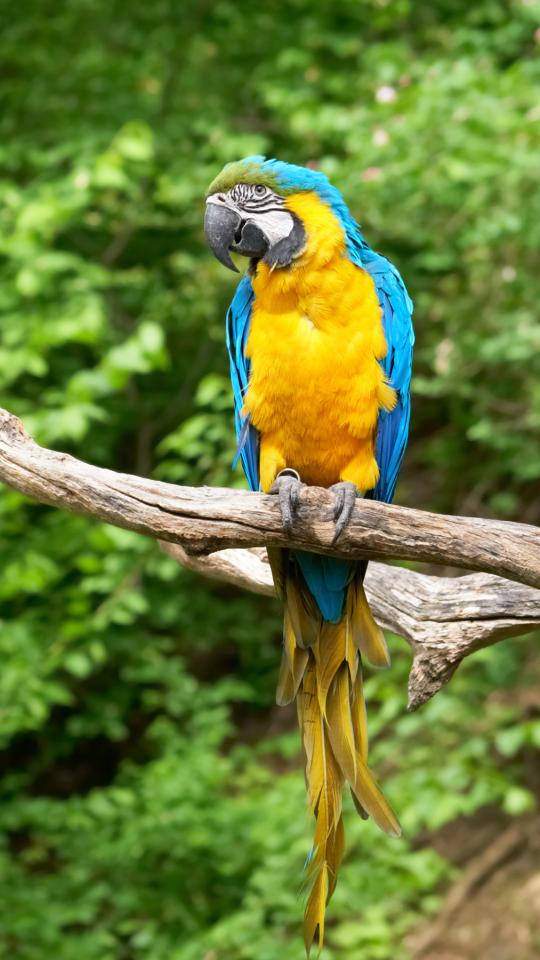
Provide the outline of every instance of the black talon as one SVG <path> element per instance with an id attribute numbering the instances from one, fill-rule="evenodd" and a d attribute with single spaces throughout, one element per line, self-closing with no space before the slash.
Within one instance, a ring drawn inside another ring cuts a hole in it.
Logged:
<path id="1" fill-rule="evenodd" d="M 269 492 L 271 494 L 278 494 L 279 496 L 283 527 L 286 533 L 290 536 L 292 533 L 294 515 L 298 507 L 300 489 L 306 485 L 300 481 L 300 477 L 296 471 L 290 468 L 286 468 L 278 474 Z"/>
<path id="2" fill-rule="evenodd" d="M 336 524 L 332 545 L 334 545 L 343 531 L 347 526 L 352 516 L 357 495 L 357 488 L 351 481 L 342 481 L 328 488 L 335 494 L 334 511 L 334 520 Z"/>

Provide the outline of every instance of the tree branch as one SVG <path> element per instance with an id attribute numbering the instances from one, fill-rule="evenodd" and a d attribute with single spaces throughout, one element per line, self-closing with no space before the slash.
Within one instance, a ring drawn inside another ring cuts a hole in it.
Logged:
<path id="1" fill-rule="evenodd" d="M 365 583 L 374 614 L 381 624 L 409 641 L 415 657 L 411 674 L 409 709 L 416 709 L 447 682 L 464 656 L 506 637 L 515 636 L 540 626 L 540 594 L 531 587 L 540 587 L 540 530 L 529 525 L 446 516 L 365 500 L 357 501 L 350 525 L 333 548 L 333 496 L 326 490 L 310 487 L 302 491 L 293 539 L 284 536 L 277 497 L 238 490 L 182 487 L 93 467 L 65 454 L 41 448 L 32 440 L 16 417 L 0 409 L 0 481 L 38 501 L 153 537 L 168 544 L 166 549 L 180 564 L 268 595 L 273 592 L 270 573 L 260 548 L 272 545 L 294 547 L 346 559 L 381 558 L 423 561 L 483 571 L 482 575 L 448 579 L 430 578 L 401 568 L 371 564 Z"/>
<path id="2" fill-rule="evenodd" d="M 447 516 L 366 500 L 357 501 L 351 522 L 335 547 L 331 546 L 334 529 L 332 493 L 316 487 L 302 489 L 294 538 L 288 539 L 283 530 L 277 497 L 235 489 L 183 487 L 90 466 L 70 456 L 39 447 L 26 432 L 18 419 L 5 411 L 0 411 L 0 481 L 39 501 L 159 539 L 182 544 L 190 553 L 203 554 L 230 547 L 291 546 L 345 559 L 381 558 L 423 561 L 491 572 L 531 586 L 540 587 L 540 529 L 520 524 Z"/>

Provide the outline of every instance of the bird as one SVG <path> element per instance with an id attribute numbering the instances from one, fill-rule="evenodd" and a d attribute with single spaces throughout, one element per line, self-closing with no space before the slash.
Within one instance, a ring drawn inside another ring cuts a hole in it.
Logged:
<path id="1" fill-rule="evenodd" d="M 238 444 L 233 466 L 241 459 L 250 489 L 278 497 L 284 532 L 291 539 L 304 486 L 324 487 L 334 494 L 334 544 L 350 522 L 358 497 L 391 503 L 408 438 L 413 342 L 412 303 L 398 270 L 367 244 L 342 195 L 322 171 L 260 156 L 252 156 L 227 164 L 207 188 L 204 226 L 207 243 L 220 263 L 238 273 L 229 253 L 250 258 L 226 316 L 226 327 Z M 297 703 L 309 813 L 316 821 L 313 845 L 305 869 L 306 899 L 303 932 L 308 959 L 315 940 L 322 951 L 326 907 L 334 892 L 345 847 L 341 793 L 347 781 L 359 816 L 373 819 L 388 836 L 399 837 L 401 827 L 368 765 L 368 731 L 362 681 L 362 657 L 379 669 L 391 664 L 386 642 L 371 613 L 363 585 L 368 562 L 325 556 L 303 550 L 270 547 L 267 551 L 277 594 L 284 604 L 283 651 L 276 698 L 278 704 Z"/>

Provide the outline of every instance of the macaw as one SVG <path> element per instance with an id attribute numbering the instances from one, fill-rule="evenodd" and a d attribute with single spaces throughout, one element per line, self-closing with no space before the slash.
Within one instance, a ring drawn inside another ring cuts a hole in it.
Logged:
<path id="1" fill-rule="evenodd" d="M 323 173 L 257 155 L 227 165 L 208 188 L 204 230 L 210 247 L 220 262 L 236 272 L 229 251 L 251 258 L 228 312 L 226 324 L 238 442 L 235 464 L 240 456 L 250 488 L 278 496 L 284 529 L 291 535 L 302 485 L 326 487 L 335 494 L 335 542 L 350 519 L 358 495 L 390 503 L 408 438 L 413 337 L 411 301 L 396 267 L 369 247 L 339 192 Z M 357 812 L 366 820 L 369 815 L 390 836 L 400 836 L 400 825 L 367 765 L 368 733 L 362 685 L 362 655 L 378 668 L 390 665 L 386 642 L 371 613 L 363 587 L 367 562 L 342 560 L 294 549 L 268 549 L 277 594 L 284 604 L 283 656 L 277 692 L 278 704 L 297 700 L 309 810 L 316 818 L 314 843 L 306 867 L 306 881 L 311 887 L 304 915 L 304 940 L 308 956 L 318 932 L 319 954 L 323 943 L 325 908 L 334 892 L 344 849 L 341 790 L 347 780 Z"/>

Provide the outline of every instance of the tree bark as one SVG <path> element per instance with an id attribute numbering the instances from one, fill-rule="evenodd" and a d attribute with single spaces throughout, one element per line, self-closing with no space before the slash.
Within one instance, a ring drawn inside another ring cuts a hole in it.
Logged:
<path id="1" fill-rule="evenodd" d="M 376 558 L 422 561 L 483 571 L 480 575 L 446 579 L 428 577 L 405 569 L 374 563 L 368 569 L 366 587 L 373 611 L 380 624 L 407 639 L 414 653 L 409 690 L 409 709 L 415 710 L 446 683 L 464 657 L 482 647 L 540 626 L 540 593 L 535 588 L 540 587 L 540 529 L 513 523 L 439 515 L 364 499 L 357 502 L 350 525 L 333 547 L 333 495 L 319 487 L 302 490 L 292 539 L 284 535 L 277 497 L 239 490 L 182 487 L 93 467 L 65 454 L 38 447 L 15 416 L 0 409 L 0 480 L 17 491 L 38 501 L 156 538 L 178 562 L 206 575 L 224 579 L 260 593 L 273 594 L 273 584 L 263 548 L 270 546 L 295 547 L 345 559 Z"/>

